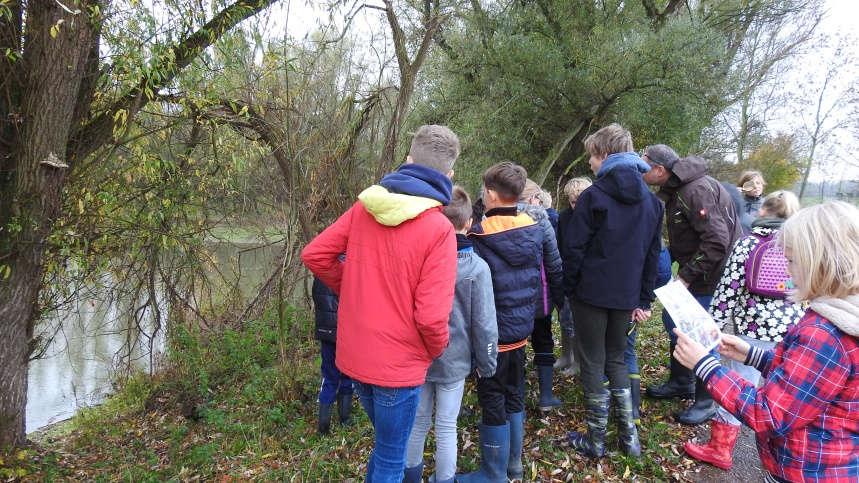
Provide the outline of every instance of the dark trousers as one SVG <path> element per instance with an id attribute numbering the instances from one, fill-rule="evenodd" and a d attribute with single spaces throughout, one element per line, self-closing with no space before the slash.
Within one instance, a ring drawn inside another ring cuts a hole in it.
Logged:
<path id="1" fill-rule="evenodd" d="M 554 353 L 554 345 L 551 328 L 552 318 L 549 316 L 547 317 L 535 319 L 533 331 L 531 337 L 531 342 L 534 353 L 534 366 L 553 366 L 556 360 Z"/>
<path id="2" fill-rule="evenodd" d="M 632 311 L 601 308 L 573 299 L 572 306 L 576 340 L 581 356 L 581 367 L 582 381 L 586 395 L 604 391 L 603 380 L 604 375 L 608 377 L 610 388 L 629 388 L 629 378 L 624 355 L 627 345 L 627 332 Z"/>
<path id="3" fill-rule="evenodd" d="M 321 363 L 321 370 L 322 380 L 319 395 L 319 402 L 323 404 L 332 404 L 335 400 L 337 395 L 353 395 L 353 384 L 350 378 L 338 370 L 335 364 L 336 344 L 324 341 L 320 341 Z"/>
<path id="4" fill-rule="evenodd" d="M 507 414 L 517 413 L 524 410 L 524 397 L 525 347 L 498 353 L 496 371 L 494 377 L 484 378 L 478 378 L 477 385 L 478 401 L 481 407 L 483 424 L 490 426 L 497 426 L 505 424 L 507 420 Z"/>

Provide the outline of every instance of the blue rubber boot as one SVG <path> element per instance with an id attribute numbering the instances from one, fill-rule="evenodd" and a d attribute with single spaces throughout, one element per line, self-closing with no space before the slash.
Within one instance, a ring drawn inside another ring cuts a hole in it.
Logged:
<path id="1" fill-rule="evenodd" d="M 481 424 L 479 428 L 480 434 L 481 464 L 479 470 L 471 473 L 455 475 L 456 481 L 462 483 L 507 483 L 507 466 L 510 450 L 510 425 L 506 424 L 498 426 L 489 426 Z"/>
<path id="2" fill-rule="evenodd" d="M 512 480 L 519 480 L 523 479 L 524 473 L 522 458 L 523 449 L 524 427 L 525 413 L 523 411 L 515 413 L 511 413 L 507 415 L 510 428 L 510 448 L 509 457 L 507 465 L 507 477 Z"/>
<path id="3" fill-rule="evenodd" d="M 422 477 L 424 465 L 422 461 L 421 463 L 413 467 L 405 468 L 404 473 L 403 483 L 419 483 L 422 481 Z"/>
<path id="4" fill-rule="evenodd" d="M 536 366 L 539 384 L 539 399 L 538 408 L 542 411 L 550 411 L 556 407 L 561 406 L 562 402 L 558 398 L 554 396 L 552 388 L 553 380 L 553 368 L 550 364 L 546 366 Z"/>

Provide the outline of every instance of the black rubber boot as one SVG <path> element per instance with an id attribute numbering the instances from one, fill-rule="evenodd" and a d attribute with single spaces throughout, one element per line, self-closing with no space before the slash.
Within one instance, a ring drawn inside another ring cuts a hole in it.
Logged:
<path id="1" fill-rule="evenodd" d="M 610 391 L 615 410 L 615 414 L 617 421 L 619 445 L 622 451 L 629 456 L 639 457 L 641 453 L 641 447 L 636 425 L 633 418 L 633 405 L 631 393 L 630 389 L 611 389 Z"/>
<path id="2" fill-rule="evenodd" d="M 338 410 L 339 416 L 339 420 L 340 424 L 344 426 L 348 426 L 352 424 L 351 411 L 352 413 L 352 394 L 339 394 L 337 397 Z"/>
<path id="3" fill-rule="evenodd" d="M 330 430 L 331 420 L 332 404 L 325 404 L 319 403 L 319 412 L 318 429 L 319 433 L 325 435 L 329 434 Z"/>
<path id="4" fill-rule="evenodd" d="M 575 431 L 568 433 L 567 439 L 571 447 L 580 453 L 591 458 L 600 458 L 604 456 L 606 451 L 605 446 L 606 429 L 608 418 L 610 393 L 607 389 L 595 394 L 585 394 L 585 419 L 588 429 L 586 433 Z"/>
<path id="5" fill-rule="evenodd" d="M 670 373 L 668 381 L 657 386 L 649 387 L 646 390 L 647 397 L 658 399 L 666 399 L 679 398 L 688 399 L 693 397 L 695 392 L 695 377 L 693 372 L 683 366 L 670 355 Z M 674 348 L 673 343 L 670 348 L 670 354 L 673 354 Z"/>
<path id="6" fill-rule="evenodd" d="M 677 422 L 687 425 L 697 425 L 702 424 L 710 420 L 716 413 L 717 408 L 713 400 L 704 383 L 698 380 L 695 388 L 695 400 L 694 404 L 685 410 L 675 415 Z"/>
<path id="7" fill-rule="evenodd" d="M 640 384 L 640 374 L 636 374 L 630 373 L 630 389 L 632 401 L 632 410 L 633 418 L 636 424 L 640 424 L 640 407 L 641 403 Z"/>

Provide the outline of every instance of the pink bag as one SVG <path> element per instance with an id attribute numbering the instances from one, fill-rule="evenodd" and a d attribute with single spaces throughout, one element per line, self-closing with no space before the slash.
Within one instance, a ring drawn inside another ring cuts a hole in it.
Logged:
<path id="1" fill-rule="evenodd" d="M 788 291 L 794 287 L 787 269 L 788 262 L 781 248 L 776 242 L 773 234 L 763 237 L 755 235 L 760 241 L 751 251 L 745 263 L 745 285 L 750 293 L 777 299 L 785 299 Z"/>

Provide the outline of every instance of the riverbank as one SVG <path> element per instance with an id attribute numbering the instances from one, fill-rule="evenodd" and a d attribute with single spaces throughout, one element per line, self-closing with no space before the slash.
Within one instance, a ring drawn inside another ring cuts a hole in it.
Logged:
<path id="1" fill-rule="evenodd" d="M 274 312 L 240 329 L 226 330 L 216 336 L 179 329 L 172 332 L 168 370 L 153 379 L 143 376 L 134 377 L 101 406 L 84 410 L 73 419 L 36 434 L 33 446 L 1 458 L 0 479 L 49 480 L 104 480 L 149 481 L 177 479 L 328 481 L 361 480 L 372 443 L 372 427 L 355 400 L 355 425 L 346 428 L 335 425 L 328 437 L 316 433 L 316 392 L 318 388 L 318 351 L 306 313 L 291 311 L 280 324 Z M 695 430 L 675 424 L 669 415 L 683 404 L 643 400 L 641 439 L 645 454 L 638 461 L 613 452 L 597 463 L 570 453 L 559 444 L 568 430 L 584 428 L 581 392 L 576 379 L 555 375 L 555 387 L 565 405 L 559 410 L 543 415 L 536 410 L 536 387 L 528 387 L 525 450 L 526 477 L 531 480 L 556 481 L 702 480 L 701 466 L 683 456 L 682 444 Z M 661 380 L 667 371 L 664 365 L 667 343 L 657 316 L 641 327 L 639 350 L 644 385 Z M 460 470 L 475 469 L 479 461 L 477 425 L 479 416 L 473 382 L 469 382 L 460 420 Z M 529 367 L 528 381 L 537 380 Z"/>

